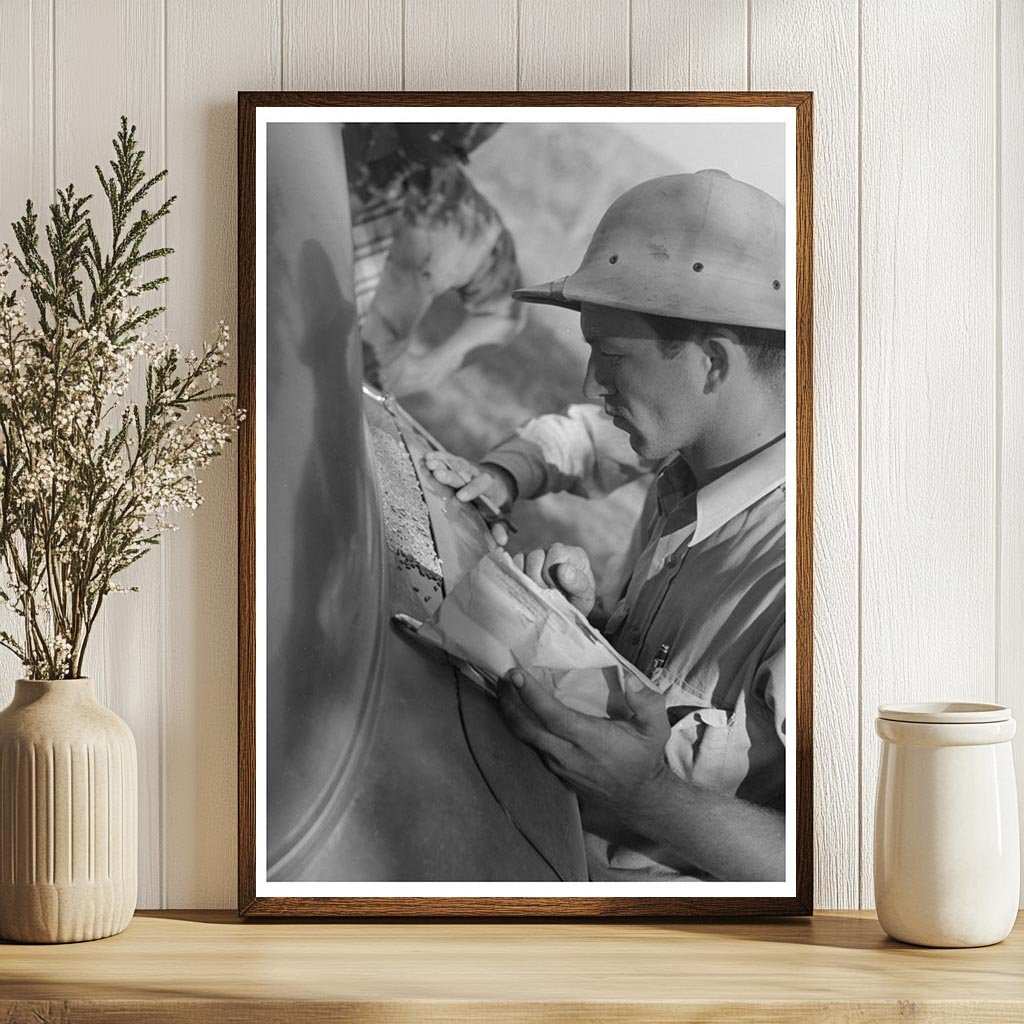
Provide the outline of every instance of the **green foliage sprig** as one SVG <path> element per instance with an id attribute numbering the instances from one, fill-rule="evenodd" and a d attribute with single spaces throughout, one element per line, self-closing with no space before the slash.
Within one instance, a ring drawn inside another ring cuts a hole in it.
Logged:
<path id="1" fill-rule="evenodd" d="M 145 249 L 147 234 L 171 210 L 173 195 L 151 210 L 139 206 L 168 172 L 147 177 L 134 128 L 122 117 L 108 176 L 95 167 L 109 209 L 112 231 L 110 246 L 100 244 L 87 205 L 93 197 L 76 195 L 73 185 L 58 191 L 45 228 L 45 253 L 32 203 L 13 227 L 20 254 L 0 246 L 0 561 L 5 572 L 0 597 L 21 619 L 20 637 L 0 630 L 0 644 L 19 656 L 30 678 L 74 678 L 81 675 L 87 644 L 106 594 L 124 590 L 113 579 L 158 542 L 161 531 L 178 528 L 169 515 L 200 505 L 198 471 L 221 453 L 243 417 L 231 393 L 219 390 L 219 369 L 227 363 L 228 328 L 221 322 L 215 340 L 186 355 L 165 341 L 149 340 L 146 327 L 165 307 L 141 308 L 138 296 L 157 290 L 168 278 L 144 279 L 146 264 L 171 254 L 171 248 Z M 145 367 L 145 402 L 139 404 L 126 397 L 137 364 Z M 24 297 L 26 288 L 35 304 L 35 318 L 29 318 Z M 196 411 L 196 404 L 220 402 L 212 414 Z M 15 287 L 11 274 L 16 269 L 23 280 Z"/>

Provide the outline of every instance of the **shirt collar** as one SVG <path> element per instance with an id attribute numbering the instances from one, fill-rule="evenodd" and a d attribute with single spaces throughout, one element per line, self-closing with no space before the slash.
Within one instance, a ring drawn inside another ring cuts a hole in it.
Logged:
<path id="1" fill-rule="evenodd" d="M 696 491 L 696 523 L 694 531 L 689 540 L 689 547 L 700 543 L 735 516 L 744 511 L 765 495 L 785 484 L 786 468 L 786 445 L 784 436 L 729 471 Z M 694 482 L 692 474 L 681 457 L 677 457 L 660 472 L 657 483 L 659 509 L 663 515 L 668 515 L 693 494 Z"/>

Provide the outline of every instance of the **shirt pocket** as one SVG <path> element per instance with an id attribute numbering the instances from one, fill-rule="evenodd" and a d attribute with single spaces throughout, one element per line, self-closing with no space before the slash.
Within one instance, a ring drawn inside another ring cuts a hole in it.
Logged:
<path id="1" fill-rule="evenodd" d="M 734 795 L 748 774 L 750 739 L 746 724 L 745 702 L 742 698 L 732 712 L 722 708 L 683 706 L 669 707 L 670 718 L 674 720 L 665 753 L 668 764 L 677 775 L 695 784 L 717 792 Z"/>

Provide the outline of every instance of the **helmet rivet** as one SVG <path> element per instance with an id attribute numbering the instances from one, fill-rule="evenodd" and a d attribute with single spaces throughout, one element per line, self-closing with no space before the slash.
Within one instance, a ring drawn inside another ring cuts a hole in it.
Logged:
<path id="1" fill-rule="evenodd" d="M 609 264 L 613 264 L 617 263 L 619 258 L 617 254 L 612 254 L 609 258 Z"/>
<path id="2" fill-rule="evenodd" d="M 693 264 L 692 269 L 696 272 L 700 272 L 705 268 L 702 262 L 697 262 Z"/>
<path id="3" fill-rule="evenodd" d="M 772 286 L 774 290 L 779 290 L 781 286 L 780 281 L 776 279 L 772 281 Z"/>

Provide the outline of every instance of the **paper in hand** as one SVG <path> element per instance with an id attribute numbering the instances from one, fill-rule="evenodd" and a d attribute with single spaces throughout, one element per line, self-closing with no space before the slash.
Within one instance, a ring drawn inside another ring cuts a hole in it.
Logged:
<path id="1" fill-rule="evenodd" d="M 558 590 L 542 588 L 515 566 L 510 556 L 501 548 L 489 552 L 466 574 L 447 595 L 432 619 L 419 629 L 421 637 L 498 678 L 517 668 L 549 682 L 563 703 L 576 710 L 598 717 L 628 717 L 629 712 L 622 694 L 622 684 L 628 674 L 651 686 L 643 674 L 614 650 L 608 642 Z"/>

